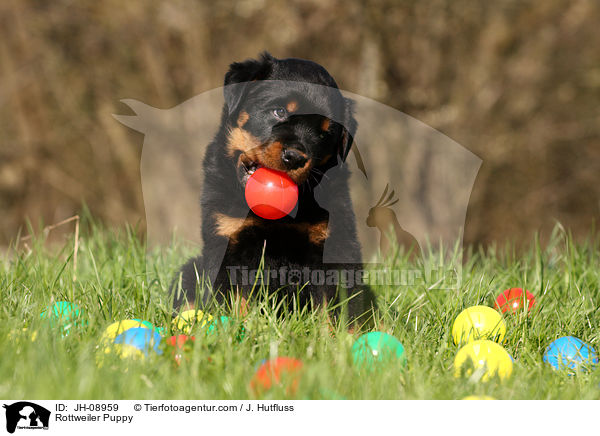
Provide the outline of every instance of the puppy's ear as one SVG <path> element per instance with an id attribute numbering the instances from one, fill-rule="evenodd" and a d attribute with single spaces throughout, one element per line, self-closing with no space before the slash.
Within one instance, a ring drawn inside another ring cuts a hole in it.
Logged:
<path id="1" fill-rule="evenodd" d="M 224 96 L 229 116 L 236 112 L 247 90 L 247 82 L 266 79 L 270 73 L 275 59 L 269 53 L 264 52 L 258 60 L 250 59 L 243 62 L 236 62 L 231 64 L 228 71 L 225 76 L 224 85 Z"/>
<path id="2" fill-rule="evenodd" d="M 338 152 L 342 161 L 345 161 L 352 147 L 357 128 L 357 122 L 354 116 L 354 101 L 344 97 L 344 119 L 341 136 L 338 146 Z"/>

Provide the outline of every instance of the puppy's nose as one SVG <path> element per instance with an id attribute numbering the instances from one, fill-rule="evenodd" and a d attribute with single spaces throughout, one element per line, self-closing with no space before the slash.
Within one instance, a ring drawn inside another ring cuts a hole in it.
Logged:
<path id="1" fill-rule="evenodd" d="M 294 149 L 285 149 L 282 153 L 282 161 L 289 171 L 290 170 L 303 167 L 307 161 L 307 157 L 300 152 Z"/>

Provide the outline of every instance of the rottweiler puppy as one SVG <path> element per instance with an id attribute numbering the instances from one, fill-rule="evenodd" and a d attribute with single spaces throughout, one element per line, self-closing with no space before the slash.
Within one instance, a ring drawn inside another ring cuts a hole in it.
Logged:
<path id="1" fill-rule="evenodd" d="M 259 58 L 231 64 L 224 81 L 224 103 L 220 126 L 204 157 L 204 178 L 201 199 L 203 256 L 190 259 L 181 269 L 173 281 L 174 309 L 206 304 L 214 297 L 221 303 L 231 295 L 247 299 L 259 278 L 268 288 L 269 298 L 286 299 L 288 304 L 318 306 L 346 300 L 350 319 L 361 324 L 370 316 L 375 305 L 371 288 L 359 282 L 362 271 L 361 252 L 348 185 L 349 173 L 345 160 L 351 148 L 357 124 L 353 116 L 353 101 L 343 97 L 331 75 L 319 64 L 299 58 L 278 59 L 264 52 Z M 299 186 L 298 206 L 287 216 L 277 220 L 263 219 L 249 210 L 243 191 L 250 176 L 261 166 L 284 172 Z M 334 260 L 325 264 L 324 251 Z"/>

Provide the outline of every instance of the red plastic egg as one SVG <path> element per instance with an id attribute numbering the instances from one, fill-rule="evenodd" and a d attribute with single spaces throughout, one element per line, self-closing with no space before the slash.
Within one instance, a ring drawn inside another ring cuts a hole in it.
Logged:
<path id="1" fill-rule="evenodd" d="M 179 348 L 183 348 L 185 343 L 188 341 L 195 341 L 195 337 L 193 336 L 189 336 L 181 334 L 180 335 L 172 336 L 168 338 L 167 339 L 167 344 L 174 347 Z"/>
<path id="2" fill-rule="evenodd" d="M 182 357 L 184 353 L 191 350 L 191 344 L 195 341 L 195 337 L 181 334 L 180 335 L 172 336 L 166 339 L 166 344 L 174 348 L 172 353 L 175 360 L 177 364 L 180 364 Z"/>
<path id="3" fill-rule="evenodd" d="M 301 361 L 295 358 L 283 357 L 279 357 L 262 364 L 257 371 L 251 381 L 250 386 L 254 393 L 258 395 L 272 388 L 273 385 L 279 385 L 283 382 L 287 382 L 288 386 L 285 392 L 289 395 L 294 395 L 297 390 L 301 371 L 303 365 Z"/>
<path id="4" fill-rule="evenodd" d="M 535 304 L 535 297 L 529 291 L 525 290 L 525 298 L 523 295 L 523 288 L 512 288 L 506 290 L 497 297 L 494 305 L 496 309 L 500 309 L 504 313 L 509 311 L 515 313 L 523 309 L 524 305 L 524 300 L 526 297 L 529 312 Z"/>
<path id="5" fill-rule="evenodd" d="M 291 178 L 282 172 L 263 167 L 261 167 L 254 172 L 247 181 L 245 189 L 245 195 L 246 201 L 251 210 L 257 215 L 263 218 L 273 220 L 282 218 L 289 214 L 296 206 L 298 199 L 298 187 Z"/>

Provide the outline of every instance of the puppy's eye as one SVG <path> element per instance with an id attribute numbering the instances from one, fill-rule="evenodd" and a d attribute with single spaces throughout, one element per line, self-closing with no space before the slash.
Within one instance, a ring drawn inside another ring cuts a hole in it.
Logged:
<path id="1" fill-rule="evenodd" d="M 273 113 L 274 117 L 280 120 L 286 119 L 285 118 L 288 112 L 283 108 L 279 107 L 279 108 L 274 109 L 272 113 Z"/>

